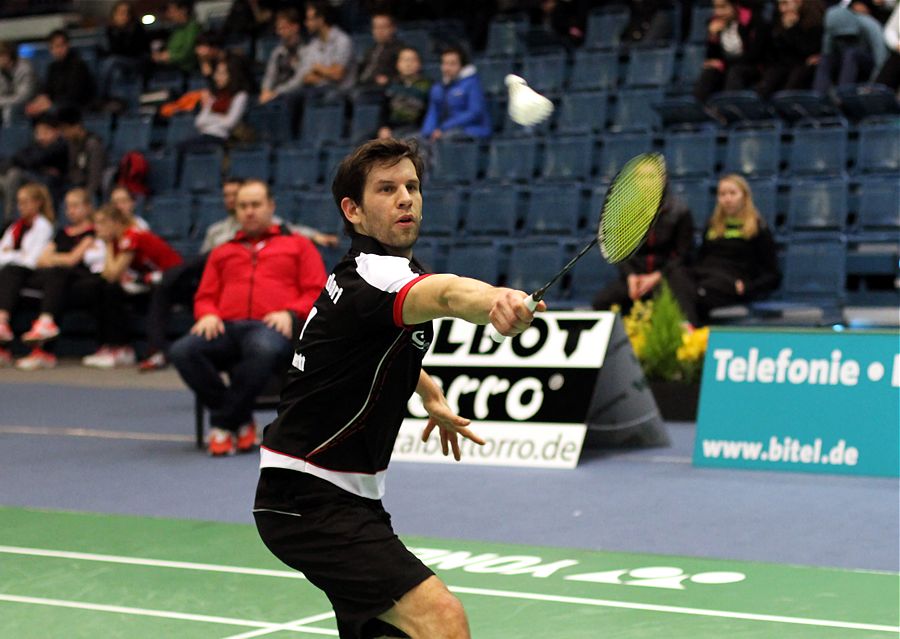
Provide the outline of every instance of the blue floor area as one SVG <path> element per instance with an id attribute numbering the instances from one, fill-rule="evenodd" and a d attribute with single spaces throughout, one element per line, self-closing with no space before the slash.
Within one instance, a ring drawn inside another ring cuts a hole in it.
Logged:
<path id="1" fill-rule="evenodd" d="M 430 464 L 394 463 L 389 473 L 386 503 L 400 534 L 615 551 L 668 554 L 848 568 L 897 571 L 900 534 L 900 493 L 897 480 L 798 474 L 695 469 L 689 462 L 695 432 L 692 424 L 669 424 L 672 444 L 670 448 L 636 451 L 586 451 L 576 470 L 545 470 Z M 212 460 L 192 446 L 193 398 L 187 391 L 101 389 L 11 384 L 0 387 L 0 505 L 248 522 L 257 472 L 256 454 Z M 63 435 L 63 427 L 158 435 L 160 439 Z M 15 431 L 22 426 L 45 430 Z"/>

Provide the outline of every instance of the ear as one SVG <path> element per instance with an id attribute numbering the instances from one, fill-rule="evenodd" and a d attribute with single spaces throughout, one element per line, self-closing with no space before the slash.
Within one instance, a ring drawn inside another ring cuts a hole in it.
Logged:
<path id="1" fill-rule="evenodd" d="M 361 219 L 360 208 L 353 200 L 348 197 L 344 197 L 341 201 L 341 210 L 346 219 L 355 225 L 360 223 Z"/>

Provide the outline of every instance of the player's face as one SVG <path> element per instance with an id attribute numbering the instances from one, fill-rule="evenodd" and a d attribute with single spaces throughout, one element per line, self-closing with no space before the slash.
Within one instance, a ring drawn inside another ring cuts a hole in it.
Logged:
<path id="1" fill-rule="evenodd" d="M 237 194 L 236 213 L 242 230 L 249 236 L 258 236 L 272 224 L 275 208 L 274 201 L 269 197 L 263 184 L 251 183 L 241 187 Z"/>
<path id="2" fill-rule="evenodd" d="M 727 215 L 736 215 L 744 208 L 744 197 L 743 193 L 737 184 L 730 180 L 722 180 L 719 184 L 717 194 L 717 201 Z"/>
<path id="3" fill-rule="evenodd" d="M 409 159 L 405 158 L 392 166 L 382 164 L 373 166 L 367 177 L 362 204 L 354 208 L 355 219 L 350 219 L 362 233 L 377 240 L 392 253 L 409 257 L 413 246 L 418 237 L 422 218 L 422 198 L 419 179 L 413 164 Z"/>

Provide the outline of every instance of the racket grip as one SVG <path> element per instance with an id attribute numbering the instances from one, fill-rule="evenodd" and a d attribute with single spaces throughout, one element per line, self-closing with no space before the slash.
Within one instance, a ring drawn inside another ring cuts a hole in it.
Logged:
<path id="1" fill-rule="evenodd" d="M 494 342 L 501 343 L 505 341 L 506 337 L 498 332 L 493 325 L 488 325 L 488 333 L 490 337 Z M 529 295 L 524 299 L 524 303 L 530 311 L 534 311 L 536 308 L 539 302 L 534 300 L 533 295 Z"/>

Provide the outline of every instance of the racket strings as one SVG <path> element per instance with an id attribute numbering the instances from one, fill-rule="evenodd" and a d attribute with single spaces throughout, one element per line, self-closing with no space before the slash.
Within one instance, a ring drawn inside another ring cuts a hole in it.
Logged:
<path id="1" fill-rule="evenodd" d="M 654 154 L 646 154 L 633 159 L 627 163 L 611 186 L 604 205 L 601 224 L 598 237 L 604 257 L 611 263 L 619 262 L 632 255 L 644 240 L 655 218 L 662 201 L 665 187 L 665 166 L 661 156 Z"/>

